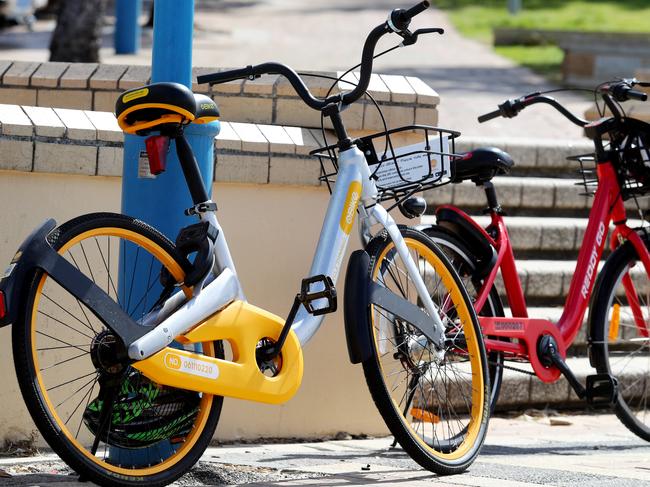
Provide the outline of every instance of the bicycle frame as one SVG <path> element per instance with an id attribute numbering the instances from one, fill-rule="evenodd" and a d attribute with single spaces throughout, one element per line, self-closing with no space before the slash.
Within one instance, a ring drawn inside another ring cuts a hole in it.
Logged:
<path id="1" fill-rule="evenodd" d="M 588 306 L 611 220 L 616 225 L 610 243 L 613 250 L 623 240 L 630 240 L 646 271 L 650 273 L 650 255 L 644 243 L 635 230 L 627 226 L 625 210 L 621 196 L 621 189 L 614 169 L 610 161 L 597 165 L 598 184 L 585 235 L 578 257 L 576 269 L 572 279 L 562 315 L 556 326 L 549 320 L 529 318 L 523 290 L 518 276 L 512 247 L 503 217 L 495 211 L 491 212 L 491 227 L 497 232 L 494 239 L 484 229 L 479 229 L 497 251 L 496 263 L 480 289 L 474 307 L 478 312 L 484 305 L 500 268 L 502 273 L 507 297 L 511 308 L 512 318 L 479 317 L 485 336 L 518 339 L 517 343 L 486 338 L 485 343 L 488 351 L 498 351 L 510 355 L 529 358 L 535 372 L 542 381 L 551 382 L 559 378 L 560 372 L 557 368 L 544 366 L 539 360 L 537 347 L 539 338 L 546 333 L 554 337 L 558 345 L 558 351 L 562 357 L 566 357 L 566 350 L 578 333 Z M 624 284 L 637 326 L 644 337 L 649 335 L 641 314 L 638 299 L 630 278 L 627 273 Z"/>
<path id="2" fill-rule="evenodd" d="M 302 305 L 292 324 L 292 331 L 283 349 L 283 369 L 277 377 L 269 378 L 259 373 L 254 350 L 263 337 L 277 338 L 286 322 L 271 314 L 247 304 L 222 230 L 217 220 L 216 212 L 203 213 L 201 218 L 207 220 L 219 230 L 218 244 L 214 248 L 215 261 L 212 274 L 195 287 L 193 298 L 181 305 L 185 299 L 183 292 L 179 292 L 168 300 L 161 309 L 145 317 L 144 322 L 158 326 L 131 344 L 129 351 L 135 367 L 157 382 L 171 386 L 271 403 L 285 402 L 297 391 L 302 373 L 301 347 L 316 333 L 324 317 L 312 315 Z M 417 290 L 419 298 L 428 315 L 412 304 L 397 304 L 426 324 L 422 332 L 433 340 L 444 336 L 444 325 L 394 220 L 377 201 L 377 190 L 365 157 L 359 149 L 355 146 L 339 154 L 339 170 L 309 275 L 327 275 L 336 283 L 359 205 L 361 235 L 364 242 L 371 225 L 379 224 L 387 230 Z M 182 343 L 200 343 L 204 341 L 228 339 L 235 350 L 235 362 L 219 360 L 166 347 L 179 336 Z M 210 372 L 188 376 L 178 369 L 182 366 L 186 371 L 193 369 Z"/>

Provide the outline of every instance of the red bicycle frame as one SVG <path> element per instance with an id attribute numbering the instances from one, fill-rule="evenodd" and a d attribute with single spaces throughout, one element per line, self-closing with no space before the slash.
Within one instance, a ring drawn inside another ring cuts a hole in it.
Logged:
<path id="1" fill-rule="evenodd" d="M 513 318 L 495 317 L 479 317 L 485 337 L 485 343 L 488 351 L 498 351 L 510 356 L 528 358 L 536 375 L 545 382 L 554 382 L 560 375 L 560 370 L 553 366 L 549 367 L 542 364 L 538 355 L 537 345 L 542 335 L 551 335 L 557 343 L 560 355 L 564 358 L 568 347 L 576 337 L 588 306 L 605 243 L 610 222 L 614 222 L 615 227 L 610 243 L 613 250 L 625 239 L 631 242 L 646 271 L 650 275 L 650 254 L 637 232 L 628 226 L 619 183 L 614 169 L 610 161 L 597 164 L 598 185 L 593 205 L 590 211 L 588 224 L 562 315 L 556 325 L 545 319 L 529 318 L 523 290 L 517 272 L 513 251 L 502 214 L 491 210 L 491 228 L 497 236 L 493 237 L 477 225 L 481 232 L 497 251 L 496 263 L 480 289 L 474 305 L 477 312 L 483 308 L 500 268 L 504 282 L 506 293 Z M 628 272 L 623 279 L 624 288 L 637 326 L 642 336 L 648 336 L 648 330 L 642 315 L 638 297 Z M 472 218 L 455 208 L 453 209 L 473 224 Z M 502 341 L 499 337 L 512 339 L 514 341 Z"/>

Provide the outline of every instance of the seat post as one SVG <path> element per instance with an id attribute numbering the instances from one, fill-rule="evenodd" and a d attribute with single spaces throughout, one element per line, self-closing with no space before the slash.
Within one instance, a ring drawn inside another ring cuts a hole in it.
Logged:
<path id="1" fill-rule="evenodd" d="M 498 213 L 502 211 L 497 198 L 496 191 L 491 181 L 485 181 L 482 185 L 486 195 L 488 203 L 488 208 L 490 211 L 494 211 Z"/>
<path id="2" fill-rule="evenodd" d="M 198 164 L 193 152 L 182 131 L 174 137 L 176 144 L 176 151 L 192 200 L 195 205 L 208 201 L 209 197 L 206 191 L 202 177 L 199 169 Z"/>

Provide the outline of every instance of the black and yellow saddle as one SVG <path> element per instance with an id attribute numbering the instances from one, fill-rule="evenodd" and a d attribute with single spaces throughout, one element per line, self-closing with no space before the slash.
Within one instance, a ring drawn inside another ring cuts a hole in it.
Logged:
<path id="1" fill-rule="evenodd" d="M 125 133 L 142 135 L 168 127 L 177 126 L 190 123 L 208 123 L 218 119 L 220 114 L 217 104 L 207 96 L 199 94 L 195 94 L 188 88 L 182 84 L 166 82 L 161 82 L 126 91 L 117 99 L 115 111 L 119 125 Z"/>

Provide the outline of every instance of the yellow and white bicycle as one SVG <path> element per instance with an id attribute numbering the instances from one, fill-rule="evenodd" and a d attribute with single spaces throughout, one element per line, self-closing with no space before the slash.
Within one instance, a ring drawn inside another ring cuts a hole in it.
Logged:
<path id="1" fill-rule="evenodd" d="M 345 288 L 345 326 L 351 361 L 362 364 L 373 399 L 397 442 L 423 467 L 439 474 L 462 473 L 477 456 L 487 431 L 489 386 L 483 342 L 475 313 L 461 281 L 442 253 L 424 234 L 397 224 L 380 202 L 395 197 L 403 208 L 416 190 L 435 186 L 442 176 L 430 170 L 437 153 L 429 147 L 410 153 L 409 161 L 425 159 L 427 169 L 409 177 L 399 170 L 399 158 L 382 156 L 372 171 L 367 151 L 358 148 L 370 139 L 352 140 L 347 134 L 339 112 L 360 98 L 368 88 L 376 42 L 387 33 L 399 34 L 407 46 L 435 28 L 409 32 L 410 19 L 428 7 L 425 1 L 409 10 L 397 9 L 365 41 L 359 83 L 353 90 L 317 100 L 295 72 L 283 64 L 271 63 L 203 76 L 198 81 L 216 83 L 271 73 L 286 76 L 306 104 L 330 118 L 337 137 L 335 165 L 336 179 L 312 265 L 286 321 L 247 302 L 212 201 L 208 197 L 194 157 L 182 131 L 187 123 L 211 121 L 219 116 L 214 101 L 174 83 L 157 83 L 124 93 L 117 102 L 118 121 L 125 132 L 148 136 L 152 168 L 163 169 L 162 158 L 173 140 L 194 205 L 186 213 L 200 220 L 182 230 L 175 244 L 143 222 L 127 216 L 107 213 L 81 216 L 58 227 L 52 219 L 35 230 L 22 245 L 0 282 L 0 325 L 13 324 L 13 347 L 17 376 L 26 405 L 45 440 L 81 476 L 104 486 L 166 485 L 191 469 L 208 445 L 216 429 L 224 396 L 273 404 L 288 401 L 299 387 L 303 371 L 302 346 L 316 333 L 325 315 L 337 308 L 335 285 L 357 213 L 364 250 L 354 252 L 348 265 Z M 381 167 L 396 172 L 402 182 L 387 189 L 378 184 L 377 170 Z"/>

